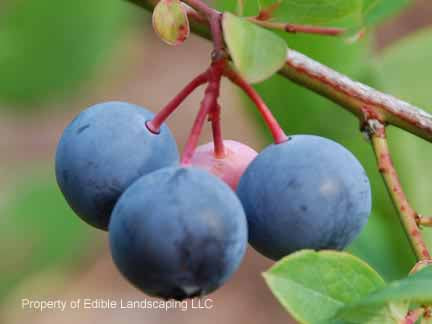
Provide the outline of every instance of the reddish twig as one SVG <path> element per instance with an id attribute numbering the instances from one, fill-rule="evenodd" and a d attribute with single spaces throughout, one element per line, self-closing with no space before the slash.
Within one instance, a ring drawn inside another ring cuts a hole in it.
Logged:
<path id="1" fill-rule="evenodd" d="M 428 259 L 430 260 L 422 260 L 418 261 L 415 265 L 411 270 L 409 274 L 413 274 L 423 269 L 428 266 L 432 265 L 432 259 Z"/>
<path id="2" fill-rule="evenodd" d="M 391 197 L 400 217 L 401 222 L 418 260 L 430 260 L 431 256 L 423 239 L 419 228 L 417 224 L 417 213 L 411 206 L 403 190 L 398 176 L 392 161 L 387 141 L 385 126 L 376 120 L 368 120 L 368 128 L 371 138 L 374 150 L 376 155 L 379 168 Z"/>
<path id="3" fill-rule="evenodd" d="M 314 34 L 328 36 L 339 36 L 347 31 L 342 28 L 327 27 L 307 25 L 292 24 L 288 23 L 275 22 L 264 20 L 259 19 L 255 17 L 250 17 L 248 20 L 264 28 L 278 30 L 287 32 L 292 33 L 299 33 Z"/>
<path id="4" fill-rule="evenodd" d="M 206 118 L 211 112 L 212 125 L 215 148 L 215 156 L 224 156 L 224 147 L 222 137 L 219 117 L 220 113 L 220 109 L 217 102 L 220 91 L 220 83 L 227 57 L 222 30 L 222 14 L 218 11 L 210 7 L 204 2 L 200 0 L 181 0 L 201 14 L 206 17 L 210 28 L 211 35 L 213 42 L 212 63 L 208 71 L 208 79 L 209 83 L 206 89 L 204 97 L 202 101 L 201 106 L 186 144 L 181 161 L 182 165 L 186 165 L 190 163 L 192 157 L 196 147 Z"/>
<path id="5" fill-rule="evenodd" d="M 195 78 L 180 91 L 165 107 L 156 114 L 154 118 L 146 123 L 147 128 L 153 133 L 158 134 L 161 126 L 166 120 L 177 108 L 196 88 L 202 85 L 208 81 L 208 71 L 199 75 Z"/>
<path id="6" fill-rule="evenodd" d="M 237 15 L 242 16 L 243 16 L 244 12 L 244 1 L 246 0 L 237 0 Z"/>
<path id="7" fill-rule="evenodd" d="M 426 321 L 430 321 L 432 320 L 432 309 L 431 307 L 427 307 L 425 310 L 424 314 L 423 316 Z M 428 323 L 430 322 L 426 322 Z"/>
<path id="8" fill-rule="evenodd" d="M 364 107 L 367 107 L 383 124 L 391 124 L 403 129 L 427 140 L 432 142 L 432 115 L 406 102 L 400 100 L 394 97 L 380 92 L 366 85 L 356 82 L 341 74 L 315 61 L 296 51 L 289 49 L 287 54 L 286 63 L 280 73 L 296 83 L 312 90 L 324 96 L 348 110 L 362 120 L 364 117 Z"/>
<path id="9" fill-rule="evenodd" d="M 218 11 L 214 9 L 209 6 L 204 2 L 200 0 L 181 0 L 185 3 L 202 14 L 206 17 L 209 24 L 212 38 L 213 42 L 213 61 L 218 60 L 226 57 L 226 55 L 222 33 L 222 14 Z"/>
<path id="10" fill-rule="evenodd" d="M 409 311 L 407 315 L 401 323 L 402 324 L 415 324 L 421 317 L 424 313 L 424 309 L 423 308 L 419 308 L 414 310 Z"/>
<path id="11" fill-rule="evenodd" d="M 236 72 L 229 68 L 225 70 L 225 76 L 229 78 L 231 81 L 242 89 L 254 103 L 257 107 L 264 120 L 271 132 L 275 143 L 278 144 L 286 141 L 288 138 L 270 110 L 265 103 L 258 93 L 254 90 L 252 86 L 248 83 Z"/>
<path id="12" fill-rule="evenodd" d="M 225 64 L 224 60 L 213 62 L 208 71 L 209 78 L 209 82 L 207 87 L 205 91 L 205 95 L 203 100 L 202 100 L 200 109 L 198 114 L 195 120 L 183 152 L 181 160 L 182 165 L 189 165 L 193 155 L 199 139 L 206 118 L 212 110 L 217 104 L 217 100 L 219 96 L 220 88 L 220 83 Z"/>
<path id="13" fill-rule="evenodd" d="M 432 227 L 432 217 L 424 217 L 419 215 L 418 220 L 418 224 L 422 226 L 428 227 Z"/>
<path id="14" fill-rule="evenodd" d="M 258 17 L 257 15 L 256 19 L 264 21 L 265 20 L 270 20 L 268 19 L 272 18 L 273 14 L 280 6 L 280 2 L 275 2 L 265 8 L 262 8 L 259 12 Z"/>
<path id="15" fill-rule="evenodd" d="M 355 115 L 359 118 L 363 118 L 363 107 L 368 106 L 376 114 L 383 123 L 394 125 L 425 139 L 426 140 L 432 142 L 432 115 L 408 103 L 391 96 L 378 91 L 370 87 L 355 81 L 294 50 L 289 49 L 287 53 L 286 63 L 279 73 L 283 76 L 289 79 L 303 87 L 307 88 L 335 102 Z M 207 39 L 211 39 L 210 27 L 208 21 L 194 15 L 188 15 L 192 31 L 197 34 Z M 159 0 L 127 0 L 137 4 L 149 10 L 153 10 Z"/>
<path id="16" fill-rule="evenodd" d="M 210 118 L 212 125 L 212 130 L 214 146 L 214 154 L 216 158 L 224 158 L 225 156 L 225 150 L 222 133 L 220 115 L 221 110 L 220 105 L 216 103 L 213 108 L 213 109 L 210 113 Z"/>

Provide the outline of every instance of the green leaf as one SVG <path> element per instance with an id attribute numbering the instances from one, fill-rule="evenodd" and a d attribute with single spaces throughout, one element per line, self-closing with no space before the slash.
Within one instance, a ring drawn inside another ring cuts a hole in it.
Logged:
<path id="1" fill-rule="evenodd" d="M 259 0 L 260 2 L 261 8 L 266 8 L 277 3 L 279 4 L 278 8 L 273 12 L 273 18 L 280 21 L 284 21 L 288 23 L 315 24 L 324 24 L 342 20 L 348 17 L 360 18 L 363 3 L 362 0 L 290 0 Z"/>
<path id="2" fill-rule="evenodd" d="M 228 47 L 235 66 L 239 72 L 248 82 L 253 83 L 263 81 L 272 75 L 284 65 L 287 49 L 285 41 L 273 33 L 243 19 L 229 13 L 224 13 L 223 18 L 223 29 L 224 37 Z"/>
<path id="3" fill-rule="evenodd" d="M 264 273 L 265 279 L 270 288 L 280 302 L 291 314 L 296 320 L 302 323 L 316 323 L 321 322 L 333 316 L 338 310 L 346 305 L 358 300 L 384 285 L 384 280 L 374 270 L 361 260 L 347 253 L 331 251 L 313 252 L 315 251 L 304 250 L 291 255 L 278 262 L 268 271 Z"/>
<path id="4" fill-rule="evenodd" d="M 432 304 L 432 267 L 430 266 L 404 279 L 393 282 L 387 286 L 371 294 L 357 302 L 346 306 L 340 309 L 336 315 L 335 318 L 344 320 L 352 318 L 363 319 L 363 320 L 374 316 L 381 309 L 387 305 L 401 305 L 405 304 L 407 309 L 407 303 L 426 304 Z"/>
<path id="5" fill-rule="evenodd" d="M 369 305 L 362 307 L 358 307 L 355 311 L 349 312 L 341 312 L 337 314 L 332 318 L 326 321 L 327 323 L 366 324 L 392 324 L 401 323 L 404 318 L 409 310 L 408 303 L 404 302 L 397 302 L 393 303 L 389 303 L 384 305 Z"/>
<path id="6" fill-rule="evenodd" d="M 154 9 L 152 18 L 153 28 L 160 38 L 169 45 L 178 45 L 184 42 L 190 33 L 189 23 L 185 7 L 179 0 L 160 0 Z"/>

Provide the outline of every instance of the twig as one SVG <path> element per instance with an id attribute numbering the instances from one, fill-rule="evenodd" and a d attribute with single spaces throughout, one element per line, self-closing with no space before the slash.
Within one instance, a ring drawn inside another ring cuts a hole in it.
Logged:
<path id="1" fill-rule="evenodd" d="M 205 95 L 203 100 L 202 100 L 200 109 L 198 114 L 195 120 L 183 152 L 181 160 L 182 165 L 189 165 L 192 158 L 200 136 L 206 118 L 212 110 L 217 104 L 217 100 L 219 96 L 220 87 L 220 83 L 222 75 L 224 69 L 225 61 L 221 60 L 216 62 L 212 64 L 208 71 L 209 77 L 209 83 L 205 91 Z"/>
<path id="2" fill-rule="evenodd" d="M 369 120 L 368 123 L 369 126 L 368 130 L 371 136 L 372 143 L 378 163 L 379 169 L 384 179 L 384 181 L 400 217 L 400 220 L 413 249 L 418 260 L 430 260 L 431 257 L 422 236 L 416 220 L 418 214 L 411 206 L 403 190 L 398 176 L 392 161 L 387 141 L 385 126 L 376 120 Z"/>
<path id="3" fill-rule="evenodd" d="M 418 223 L 419 225 L 427 227 L 432 227 L 432 217 L 428 217 L 420 216 L 419 214 Z"/>
<path id="4" fill-rule="evenodd" d="M 296 51 L 290 49 L 287 53 L 286 64 L 279 72 L 280 74 L 296 83 L 313 91 L 340 105 L 361 119 L 363 118 L 363 110 L 365 106 L 368 106 L 372 113 L 384 124 L 391 124 L 403 129 L 427 140 L 432 142 L 432 115 L 410 104 L 378 91 L 363 84 L 356 82 L 345 76 L 319 63 Z M 190 24 L 192 31 L 205 38 L 209 39 L 211 38 L 209 25 L 207 21 L 201 19 L 197 19 L 195 15 L 189 15 Z M 127 0 L 137 4 L 149 10 L 153 9 L 158 0 Z"/>
<path id="5" fill-rule="evenodd" d="M 310 89 L 324 96 L 343 107 L 354 114 L 361 120 L 363 120 L 365 109 L 369 110 L 369 113 L 384 124 L 391 124 L 396 126 L 432 142 L 432 115 L 406 102 L 400 100 L 394 97 L 383 93 L 361 83 L 356 82 L 345 76 L 317 62 L 294 50 L 288 50 L 286 62 L 280 73 L 298 84 Z"/>
<path id="6" fill-rule="evenodd" d="M 401 323 L 402 324 L 415 324 L 422 315 L 423 315 L 425 310 L 423 308 L 419 308 L 417 309 L 416 309 L 409 311 L 407 315 Z"/>
<path id="7" fill-rule="evenodd" d="M 213 53 L 213 60 L 221 59 L 226 57 L 224 42 L 222 34 L 222 22 L 221 24 L 222 15 L 220 12 L 210 7 L 204 2 L 200 0 L 181 0 L 187 4 L 198 12 L 206 16 L 209 23 L 212 38 L 214 46 Z"/>
<path id="8" fill-rule="evenodd" d="M 244 12 L 244 1 L 246 0 L 237 0 L 237 15 L 239 16 L 243 16 Z"/>
<path id="9" fill-rule="evenodd" d="M 221 110 L 220 105 L 216 103 L 213 108 L 213 109 L 210 113 L 210 119 L 212 126 L 212 130 L 214 146 L 214 154 L 216 158 L 224 158 L 226 153 L 225 150 L 222 133 L 220 116 L 221 112 Z"/>
<path id="10" fill-rule="evenodd" d="M 342 28 L 325 27 L 308 25 L 291 24 L 289 23 L 274 22 L 266 20 L 262 20 L 255 17 L 249 17 L 248 20 L 264 28 L 283 31 L 291 33 L 298 33 L 315 34 L 327 36 L 339 36 L 345 32 L 346 30 Z"/>
<path id="11" fill-rule="evenodd" d="M 280 6 L 280 2 L 275 2 L 273 3 L 267 7 L 260 10 L 258 15 L 256 18 L 260 20 L 267 20 L 271 18 L 272 18 L 273 14 Z"/>
<path id="12" fill-rule="evenodd" d="M 415 265 L 411 270 L 409 274 L 413 274 L 431 265 L 432 265 L 432 259 L 428 259 L 430 260 L 422 260 L 418 261 Z"/>

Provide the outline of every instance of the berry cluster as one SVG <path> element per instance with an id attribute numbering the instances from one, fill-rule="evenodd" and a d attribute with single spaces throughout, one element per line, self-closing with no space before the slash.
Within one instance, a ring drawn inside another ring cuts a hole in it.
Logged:
<path id="1" fill-rule="evenodd" d="M 127 103 L 109 102 L 93 106 L 80 113 L 66 128 L 58 145 L 56 157 L 56 175 L 59 186 L 71 208 L 86 222 L 100 229 L 108 230 L 113 260 L 123 275 L 133 284 L 147 294 L 164 298 L 184 299 L 210 293 L 222 285 L 237 269 L 245 253 L 247 241 L 260 253 L 275 260 L 300 249 L 342 249 L 349 244 L 365 224 L 371 209 L 371 193 L 368 179 L 361 165 L 351 153 L 337 143 L 317 136 L 299 135 L 269 146 L 259 154 L 245 145 L 232 141 L 223 141 L 224 152 L 216 154 L 213 145 L 207 144 L 197 148 L 188 163 L 181 163 L 175 139 L 166 125 L 162 124 L 156 133 L 147 125 L 156 118 L 149 110 Z"/>

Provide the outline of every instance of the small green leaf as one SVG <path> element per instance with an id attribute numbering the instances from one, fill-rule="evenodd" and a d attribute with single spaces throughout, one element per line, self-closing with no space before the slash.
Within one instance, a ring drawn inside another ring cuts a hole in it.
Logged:
<path id="1" fill-rule="evenodd" d="M 276 72 L 284 65 L 287 49 L 285 41 L 277 35 L 243 19 L 229 13 L 224 13 L 223 18 L 223 27 L 224 37 L 229 49 L 234 64 L 242 76 L 250 83 L 256 83 L 265 80 Z"/>
<path id="2" fill-rule="evenodd" d="M 152 20 L 154 29 L 158 36 L 166 43 L 170 45 L 178 45 L 184 42 L 190 34 L 190 29 L 186 9 L 180 1 L 181 0 L 160 0 L 154 9 Z"/>
<path id="3" fill-rule="evenodd" d="M 349 1 L 345 0 L 259 0 L 262 8 L 267 8 L 279 2 L 278 8 L 273 13 L 272 18 L 289 23 L 314 24 L 323 24 L 341 20 L 351 16 L 358 17 L 361 13 L 363 1 L 361 0 L 353 0 Z"/>
<path id="4" fill-rule="evenodd" d="M 345 319 L 354 316 L 358 317 L 362 313 L 369 313 L 369 315 L 390 303 L 396 304 L 405 303 L 428 304 L 432 304 L 432 266 L 430 266 L 404 279 L 397 281 L 395 281 L 383 288 L 371 294 L 357 302 L 340 309 L 335 317 L 338 319 Z"/>
<path id="5" fill-rule="evenodd" d="M 264 273 L 265 280 L 276 297 L 295 319 L 302 323 L 321 323 L 334 315 L 341 308 L 360 299 L 375 290 L 384 286 L 384 280 L 373 269 L 360 259 L 344 252 L 328 251 L 316 252 L 308 250 L 304 250 L 291 255 L 276 263 L 271 269 Z"/>

